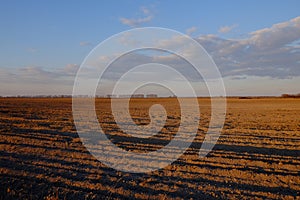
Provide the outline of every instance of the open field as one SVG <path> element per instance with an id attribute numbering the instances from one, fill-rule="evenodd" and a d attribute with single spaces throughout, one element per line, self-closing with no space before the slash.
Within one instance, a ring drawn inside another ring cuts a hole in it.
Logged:
<path id="1" fill-rule="evenodd" d="M 242 99 L 232 98 L 228 99 L 226 120 L 222 134 L 212 152 L 204 159 L 198 158 L 198 153 L 210 120 L 210 99 L 199 99 L 201 114 L 197 137 L 186 153 L 170 166 L 152 173 L 142 174 L 127 173 L 114 170 L 97 161 L 86 149 L 82 144 L 77 134 L 72 117 L 72 100 L 67 98 L 40 98 L 0 98 L 0 199 L 140 199 L 216 199 L 300 199 L 300 99 L 265 98 L 261 99 Z M 163 99 L 133 99 L 130 105 L 132 118 L 137 125 L 144 125 L 149 123 L 148 109 L 152 104 L 161 103 L 166 109 L 168 117 L 165 125 L 160 134 L 153 137 L 149 140 L 145 139 L 140 140 L 130 137 L 120 131 L 111 114 L 109 99 L 96 99 L 96 107 L 101 127 L 106 131 L 108 138 L 117 145 L 129 151 L 143 152 L 156 150 L 167 144 L 172 139 L 178 128 L 180 120 L 180 114 L 178 102 L 173 98 Z"/>

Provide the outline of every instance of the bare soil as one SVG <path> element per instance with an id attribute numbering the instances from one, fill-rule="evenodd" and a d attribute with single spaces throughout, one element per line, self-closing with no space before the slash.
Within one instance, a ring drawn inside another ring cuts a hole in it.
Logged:
<path id="1" fill-rule="evenodd" d="M 229 98 L 226 119 L 222 133 L 216 145 L 206 158 L 200 160 L 198 153 L 210 121 L 210 99 L 199 98 L 201 114 L 197 136 L 188 150 L 175 162 L 163 169 L 145 174 L 129 173 L 117 171 L 106 166 L 93 157 L 82 144 L 75 127 L 72 115 L 72 100 L 67 98 L 0 98 L 0 199 L 300 199 L 300 99 L 269 98 L 253 99 L 247 99 Z M 109 99 L 96 99 L 96 106 L 99 122 L 109 138 L 118 146 L 127 150 L 140 152 L 151 151 L 161 148 L 171 140 L 178 129 L 180 121 L 180 113 L 178 101 L 174 98 L 157 99 L 132 99 L 130 105 L 130 111 L 133 119 L 137 125 L 144 125 L 149 123 L 148 108 L 154 104 L 160 104 L 164 106 L 167 112 L 167 120 L 165 125 L 158 135 L 154 136 L 148 140 L 130 137 L 118 128 L 111 113 Z"/>

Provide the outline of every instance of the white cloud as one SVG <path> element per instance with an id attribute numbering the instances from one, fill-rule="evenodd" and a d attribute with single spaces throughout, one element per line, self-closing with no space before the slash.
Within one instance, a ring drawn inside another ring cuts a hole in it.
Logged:
<path id="1" fill-rule="evenodd" d="M 63 72 L 65 72 L 65 74 L 71 75 L 75 75 L 77 72 L 80 66 L 77 64 L 68 64 L 64 67 Z"/>
<path id="2" fill-rule="evenodd" d="M 46 70 L 44 68 L 36 66 L 28 66 L 26 67 L 21 68 L 17 71 L 19 71 L 18 75 L 24 78 L 37 79 L 41 79 L 45 80 L 46 79 L 50 79 L 55 78 L 60 76 L 59 72 Z"/>
<path id="3" fill-rule="evenodd" d="M 154 16 L 147 16 L 143 18 L 132 19 L 134 18 L 130 19 L 126 18 L 120 18 L 120 21 L 125 25 L 132 26 L 130 27 L 135 27 L 147 22 L 151 21 L 153 17 Z"/>
<path id="4" fill-rule="evenodd" d="M 228 26 L 223 26 L 219 28 L 219 33 L 227 33 L 231 31 L 238 26 L 235 24 L 234 25 Z"/>
<path id="5" fill-rule="evenodd" d="M 41 81 L 45 81 L 62 79 L 70 77 L 74 77 L 77 72 L 78 68 L 79 70 L 79 65 L 77 64 L 67 64 L 66 66 L 59 68 L 57 68 L 51 69 L 39 66 L 30 66 L 15 68 L 2 68 L 0 71 L 2 76 L 0 77 L 2 78 L 6 77 L 7 80 L 11 79 L 10 78 L 22 80 Z"/>
<path id="6" fill-rule="evenodd" d="M 80 65 L 74 64 L 69 64 L 63 67 L 53 69 L 37 66 L 30 66 L 15 68 L 10 68 L 0 67 L 0 83 L 2 87 L 2 90 L 0 90 L 0 95 L 37 95 L 62 94 L 72 94 L 72 89 L 75 75 L 79 66 Z"/>
<path id="7" fill-rule="evenodd" d="M 300 17 L 298 17 L 285 22 L 275 24 L 271 27 L 255 31 L 249 34 L 247 38 L 239 40 L 227 39 L 222 38 L 215 35 L 204 35 L 196 39 L 208 52 L 213 58 L 224 77 L 243 77 L 247 76 L 268 77 L 279 79 L 288 79 L 288 78 L 300 76 L 300 50 L 299 46 L 300 36 Z M 181 48 L 188 57 L 197 56 L 186 42 L 188 40 L 184 37 L 174 37 L 156 42 L 161 49 L 172 49 Z M 178 62 L 178 58 L 175 56 L 158 56 L 157 57 L 147 58 L 139 56 L 134 57 L 135 61 L 133 62 L 138 62 L 142 60 L 147 61 L 151 60 L 156 62 L 160 61 L 164 64 L 172 64 L 179 68 L 183 68 L 188 65 Z M 187 67 L 186 70 L 188 75 L 193 75 L 191 71 Z"/>
<path id="8" fill-rule="evenodd" d="M 298 76 L 300 76 L 300 66 L 299 62 L 300 58 L 300 52 L 296 41 L 300 39 L 300 16 L 291 20 L 273 25 L 272 27 L 259 30 L 250 33 L 248 38 L 241 40 L 233 40 L 223 39 L 216 36 L 203 36 L 198 38 L 198 40 L 207 50 L 211 54 L 224 76 L 246 75 L 251 76 L 267 76 L 275 78 L 288 78 Z"/>
<path id="9" fill-rule="evenodd" d="M 141 7 L 141 11 L 146 15 L 150 15 L 151 14 L 150 10 L 145 7 Z"/>
<path id="10" fill-rule="evenodd" d="M 249 42 L 251 42 L 251 45 L 255 46 L 256 49 L 259 50 L 271 49 L 279 47 L 283 47 L 295 41 L 296 40 L 300 39 L 300 16 L 291 20 L 273 25 L 272 27 L 259 30 L 250 33 L 251 37 L 249 38 Z"/>
<path id="11" fill-rule="evenodd" d="M 166 39 L 162 39 L 157 42 L 157 46 L 162 49 L 171 49 L 180 47 L 184 45 L 186 40 L 188 39 L 184 36 L 179 35 L 175 35 L 170 38 Z"/>
<path id="12" fill-rule="evenodd" d="M 189 35 L 190 35 L 196 32 L 197 31 L 197 27 L 194 26 L 186 30 L 186 34 Z"/>
<path id="13" fill-rule="evenodd" d="M 143 41 L 139 41 L 135 38 L 134 38 L 130 32 L 127 32 L 123 33 L 121 37 L 120 36 L 118 40 L 122 45 L 129 46 L 136 46 L 137 44 L 141 44 L 142 42 Z"/>
<path id="14" fill-rule="evenodd" d="M 143 16 L 142 17 L 132 18 L 123 18 L 125 17 L 120 18 L 120 22 L 125 25 L 131 26 L 132 27 L 136 27 L 148 22 L 150 22 L 153 18 L 153 16 L 149 9 L 145 8 L 146 7 L 141 7 L 140 9 L 143 14 Z"/>

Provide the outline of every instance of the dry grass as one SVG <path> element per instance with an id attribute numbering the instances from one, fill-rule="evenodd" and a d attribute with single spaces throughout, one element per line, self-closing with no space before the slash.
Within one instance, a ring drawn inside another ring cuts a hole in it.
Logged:
<path id="1" fill-rule="evenodd" d="M 79 139 L 72 118 L 71 99 L 34 99 L 2 98 L 0 102 L 0 199 L 131 199 L 187 199 L 191 198 L 196 199 L 224 198 L 229 199 L 299 199 L 300 190 L 300 99 L 282 99 L 278 98 L 254 99 L 228 99 L 227 115 L 223 133 L 213 151 L 204 159 L 199 159 L 197 155 L 210 120 L 210 99 L 199 99 L 201 112 L 201 118 L 197 137 L 189 149 L 180 159 L 164 169 L 146 174 L 133 174 L 116 171 L 105 166 L 90 155 Z M 114 121 L 110 111 L 110 102 L 106 99 L 97 99 L 97 111 L 101 125 L 111 140 L 122 148 L 133 151 L 150 151 L 159 148 L 168 143 L 177 130 L 180 118 L 177 99 L 136 99 L 131 101 L 131 113 L 136 124 L 145 124 L 149 123 L 148 109 L 152 104 L 159 103 L 165 106 L 168 116 L 167 122 L 160 134 L 148 140 L 137 140 L 128 136 L 120 131 Z"/>

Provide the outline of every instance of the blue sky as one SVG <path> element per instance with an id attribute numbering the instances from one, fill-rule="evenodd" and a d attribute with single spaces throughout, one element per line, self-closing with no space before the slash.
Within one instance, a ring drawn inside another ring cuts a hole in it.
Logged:
<path id="1" fill-rule="evenodd" d="M 300 31 L 299 20 L 293 20 L 300 16 L 300 1 L 296 0 L 281 1 L 277 0 L 252 1 L 136 1 L 7 1 L 2 0 L 0 8 L 0 95 L 71 94 L 76 70 L 87 55 L 97 44 L 114 34 L 136 27 L 156 26 L 173 29 L 188 34 L 199 41 L 213 56 L 220 68 L 229 95 L 279 95 L 283 93 L 300 93 L 299 85 L 300 69 L 299 49 Z M 226 45 L 238 46 L 240 48 L 249 48 L 255 38 L 256 43 L 253 47 L 258 48 L 258 43 L 270 46 L 264 50 L 262 48 L 259 55 L 246 52 L 242 55 L 237 55 L 237 51 L 221 55 L 220 48 L 222 48 L 222 52 L 229 50 Z M 249 62 L 250 59 L 261 60 L 270 60 L 267 62 Z M 236 59 L 224 62 L 225 56 Z M 240 67 L 244 73 L 236 73 Z M 64 74 L 57 80 L 58 73 Z M 292 48 L 283 50 L 287 46 L 292 46 Z M 271 53 L 265 55 L 266 51 Z M 217 43 L 222 45 L 212 45 Z M 243 43 L 246 39 L 247 44 Z"/>

